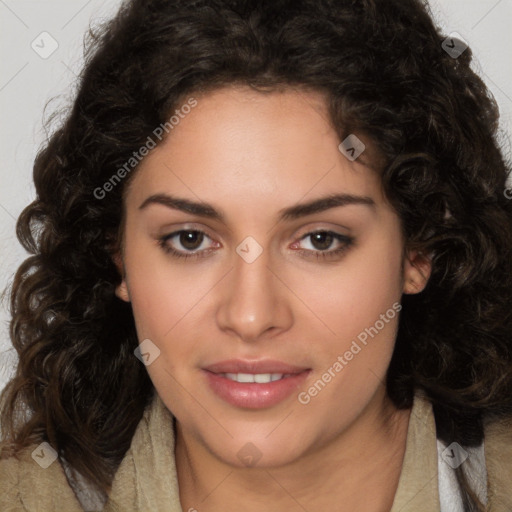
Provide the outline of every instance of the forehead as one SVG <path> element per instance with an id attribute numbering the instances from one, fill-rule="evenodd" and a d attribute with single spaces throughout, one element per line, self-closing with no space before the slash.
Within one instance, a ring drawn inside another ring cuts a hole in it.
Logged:
<path id="1" fill-rule="evenodd" d="M 150 194 L 167 193 L 220 205 L 232 205 L 242 212 L 250 206 L 257 206 L 261 211 L 276 210 L 299 201 L 331 193 L 344 193 L 380 197 L 380 180 L 376 172 L 357 161 L 351 162 L 338 149 L 340 140 L 330 121 L 324 97 L 320 92 L 293 89 L 277 92 L 259 92 L 243 86 L 231 86 L 200 95 L 192 95 L 198 104 L 186 114 L 182 114 L 167 138 L 141 162 L 132 183 L 128 197 L 139 204 Z"/>

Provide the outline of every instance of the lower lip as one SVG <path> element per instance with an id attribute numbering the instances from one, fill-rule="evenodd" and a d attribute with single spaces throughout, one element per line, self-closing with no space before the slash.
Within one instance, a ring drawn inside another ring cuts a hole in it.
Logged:
<path id="1" fill-rule="evenodd" d="M 234 406 L 243 408 L 254 409 L 260 409 L 273 406 L 281 402 L 290 396 L 305 381 L 311 370 L 306 370 L 300 373 L 275 381 L 268 383 L 240 383 L 206 370 L 203 370 L 205 373 L 211 388 L 219 397 Z"/>

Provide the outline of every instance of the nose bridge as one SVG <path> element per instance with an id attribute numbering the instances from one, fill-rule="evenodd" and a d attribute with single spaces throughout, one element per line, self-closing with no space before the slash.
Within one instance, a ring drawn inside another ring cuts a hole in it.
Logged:
<path id="1" fill-rule="evenodd" d="M 237 246 L 233 262 L 234 267 L 230 274 L 221 294 L 221 304 L 219 305 L 217 321 L 221 329 L 234 331 L 238 337 L 247 341 L 256 339 L 271 328 L 284 328 L 289 322 L 292 316 L 283 300 L 282 291 L 278 289 L 280 285 L 269 268 L 270 264 L 270 253 L 254 240 L 249 237 Z"/>

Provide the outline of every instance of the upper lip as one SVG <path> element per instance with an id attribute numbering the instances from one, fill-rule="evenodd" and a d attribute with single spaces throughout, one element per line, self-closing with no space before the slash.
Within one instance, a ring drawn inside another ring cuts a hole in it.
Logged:
<path id="1" fill-rule="evenodd" d="M 215 373 L 236 373 L 259 374 L 270 374 L 274 373 L 285 374 L 296 374 L 310 369 L 309 368 L 292 365 L 276 360 L 261 360 L 257 361 L 236 359 L 221 361 L 204 367 L 205 370 Z"/>

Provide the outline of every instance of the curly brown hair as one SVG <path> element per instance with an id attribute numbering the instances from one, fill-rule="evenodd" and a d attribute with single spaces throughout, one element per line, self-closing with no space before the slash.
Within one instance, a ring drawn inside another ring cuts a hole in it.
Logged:
<path id="1" fill-rule="evenodd" d="M 377 149 L 384 192 L 401 219 L 408 249 L 417 249 L 432 260 L 432 274 L 423 293 L 404 296 L 396 345 L 387 376 L 387 392 L 398 408 L 410 408 L 415 389 L 423 389 L 433 403 L 439 439 L 471 447 L 482 443 L 486 423 L 512 414 L 512 202 L 503 195 L 511 168 L 497 143 L 498 107 L 482 81 L 470 68 L 472 54 L 469 48 L 456 58 L 441 47 L 445 37 L 435 25 L 427 4 L 417 0 L 134 0 L 124 3 L 115 17 L 90 34 L 77 94 L 64 122 L 51 136 L 36 157 L 33 173 L 37 199 L 24 209 L 17 222 L 17 237 L 30 255 L 19 268 L 12 283 L 10 337 L 19 357 L 16 373 L 1 395 L 2 454 L 7 457 L 33 443 L 49 442 L 61 456 L 100 489 L 107 490 L 154 390 L 146 369 L 132 353 L 138 344 L 131 306 L 116 297 L 114 288 L 122 281 L 112 257 L 120 248 L 123 220 L 123 194 L 137 169 L 130 173 L 102 199 L 98 191 L 187 97 L 237 82 L 263 91 L 292 86 L 325 92 L 332 123 L 342 141 L 350 133 L 364 133 Z M 466 510 L 486 510 L 471 489 L 461 466 L 457 470 Z"/>

